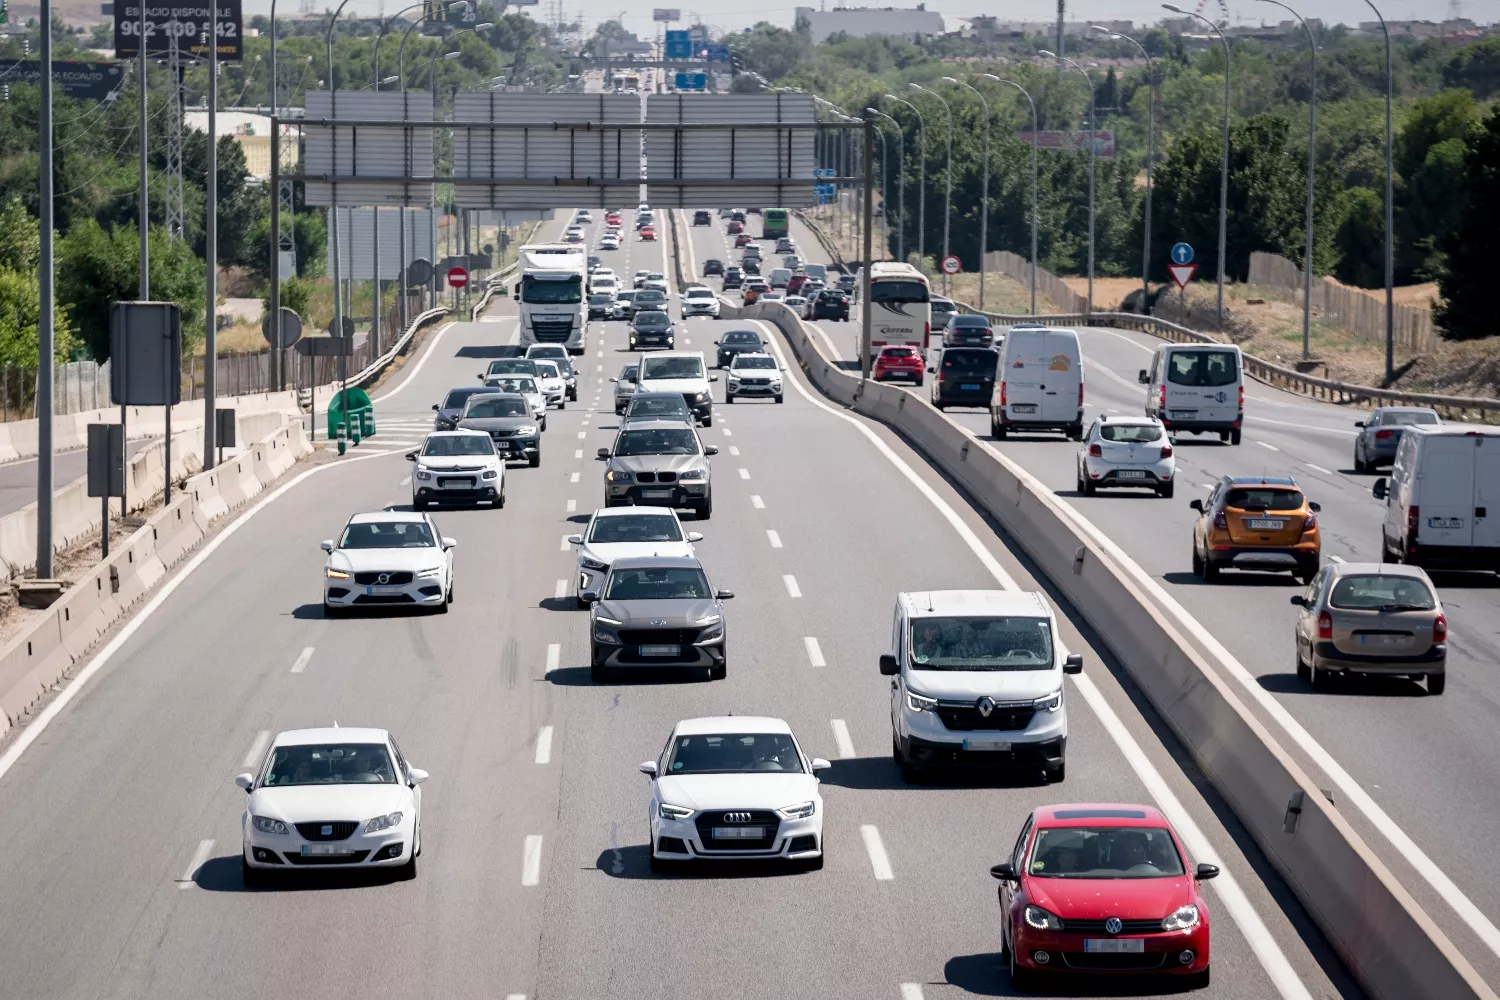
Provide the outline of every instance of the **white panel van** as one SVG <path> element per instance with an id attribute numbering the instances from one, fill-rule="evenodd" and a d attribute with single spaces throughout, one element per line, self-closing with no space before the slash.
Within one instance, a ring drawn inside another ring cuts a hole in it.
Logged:
<path id="1" fill-rule="evenodd" d="M 1084 386 L 1080 347 L 1077 331 L 1039 326 L 1019 325 L 1010 328 L 1005 338 L 991 405 L 991 431 L 996 439 L 1004 438 L 1008 433 L 1041 430 L 1061 431 L 1069 438 L 1080 440 L 1083 432 Z"/>
<path id="2" fill-rule="evenodd" d="M 1236 445 L 1240 444 L 1243 419 L 1243 383 L 1242 362 L 1239 347 L 1225 344 L 1166 344 L 1156 349 L 1150 369 L 1140 370 L 1138 381 L 1147 387 L 1145 414 L 1160 420 L 1170 433 L 1217 433 L 1221 440 Z"/>
<path id="3" fill-rule="evenodd" d="M 1373 484 L 1372 495 L 1387 502 L 1386 514 L 1382 526 L 1382 560 L 1435 568 L 1467 569 L 1500 571 L 1500 431 L 1479 426 L 1457 424 L 1453 425 L 1419 425 L 1407 428 L 1399 445 L 1389 481 L 1384 476 Z"/>

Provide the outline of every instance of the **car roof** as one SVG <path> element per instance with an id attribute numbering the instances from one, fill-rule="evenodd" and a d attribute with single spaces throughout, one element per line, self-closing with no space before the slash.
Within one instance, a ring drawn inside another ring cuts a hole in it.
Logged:
<path id="1" fill-rule="evenodd" d="M 731 366 L 740 362 L 746 359 L 757 358 L 765 358 L 774 361 L 774 356 L 764 351 L 742 351 L 735 354 L 731 362 Z"/>
<path id="2" fill-rule="evenodd" d="M 676 512 L 672 509 L 667 507 L 636 505 L 624 505 L 626 506 L 611 507 L 596 509 L 593 514 L 593 518 L 604 518 L 630 516 L 645 514 L 664 514 L 676 516 Z"/>
<path id="3" fill-rule="evenodd" d="M 1361 563 L 1347 562 L 1345 563 L 1329 563 L 1326 567 L 1334 577 L 1375 575 L 1418 579 L 1431 584 L 1430 578 L 1421 567 L 1404 564 Z"/>
<path id="4" fill-rule="evenodd" d="M 279 733 L 273 740 L 272 746 L 289 746 L 328 743 L 353 743 L 386 742 L 390 736 L 387 730 L 378 728 L 356 727 L 340 727 L 335 725 L 331 727 L 290 730 Z"/>
<path id="5" fill-rule="evenodd" d="M 1226 478 L 1232 486 L 1254 486 L 1259 485 L 1268 486 L 1297 487 L 1298 483 L 1294 477 L 1288 476 L 1227 476 Z"/>
<path id="6" fill-rule="evenodd" d="M 1036 826 L 1063 827 L 1115 826 L 1132 827 L 1162 827 L 1170 825 L 1161 812 L 1154 806 L 1124 803 L 1078 803 L 1040 806 L 1034 811 Z"/>
<path id="7" fill-rule="evenodd" d="M 690 419 L 686 415 L 674 418 L 663 416 L 659 414 L 653 414 L 646 416 L 631 417 L 628 424 L 628 430 L 647 430 L 692 428 Z M 626 428 L 622 427 L 622 434 Z"/>
<path id="8" fill-rule="evenodd" d="M 1158 418 L 1140 415 L 1109 415 L 1101 414 L 1099 418 L 1100 423 L 1131 426 L 1160 426 L 1161 422 Z"/>
<path id="9" fill-rule="evenodd" d="M 906 592 L 899 595 L 899 599 L 906 602 L 910 617 L 967 616 L 985 615 L 1050 616 L 1051 610 L 1039 593 L 1023 591 L 973 590 L 946 590 L 938 591 Z"/>
<path id="10" fill-rule="evenodd" d="M 645 390 L 635 392 L 632 396 L 632 402 L 644 399 L 667 398 L 672 398 L 683 402 L 684 407 L 686 407 L 686 403 L 681 393 L 662 390 Z"/>
<path id="11" fill-rule="evenodd" d="M 427 523 L 427 518 L 425 514 L 412 511 L 390 510 L 381 510 L 354 514 L 349 518 L 347 523 L 387 523 L 391 522 L 406 523 Z"/>
<path id="12" fill-rule="evenodd" d="M 617 559 L 612 564 L 612 569 L 671 568 L 691 568 L 702 569 L 702 564 L 696 556 L 636 556 Z"/>
<path id="13" fill-rule="evenodd" d="M 675 728 L 675 734 L 680 735 L 709 735 L 719 733 L 773 733 L 792 734 L 789 725 L 783 719 L 755 716 L 714 716 L 681 720 Z"/>

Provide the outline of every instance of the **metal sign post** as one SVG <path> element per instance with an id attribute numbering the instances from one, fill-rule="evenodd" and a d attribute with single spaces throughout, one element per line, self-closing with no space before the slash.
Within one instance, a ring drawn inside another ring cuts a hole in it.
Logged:
<path id="1" fill-rule="evenodd" d="M 109 555 L 109 535 L 110 531 L 109 498 L 117 496 L 124 500 L 126 487 L 125 482 L 124 442 L 123 426 L 116 424 L 94 423 L 87 426 L 87 495 L 101 497 L 101 559 L 107 559 Z"/>
<path id="2" fill-rule="evenodd" d="M 863 266 L 861 270 L 862 298 L 863 302 L 861 332 L 861 371 L 863 380 L 870 378 L 872 332 L 871 279 L 873 247 L 872 240 L 873 204 L 873 157 L 874 141 L 873 137 L 874 121 L 871 117 L 863 120 L 863 220 L 864 224 L 863 243 Z"/>
<path id="3" fill-rule="evenodd" d="M 112 302 L 110 317 L 111 349 L 111 395 L 113 403 L 139 406 L 164 405 L 165 501 L 171 503 L 171 409 L 181 398 L 181 333 L 180 308 L 175 302 Z"/>

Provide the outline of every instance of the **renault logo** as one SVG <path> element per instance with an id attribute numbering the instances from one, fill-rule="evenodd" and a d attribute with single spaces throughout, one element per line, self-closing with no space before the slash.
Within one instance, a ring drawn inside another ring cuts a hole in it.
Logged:
<path id="1" fill-rule="evenodd" d="M 988 696 L 984 696 L 979 699 L 976 704 L 977 709 L 982 717 L 987 718 L 991 715 L 997 705 L 992 698 Z"/>
<path id="2" fill-rule="evenodd" d="M 330 824 L 323 824 L 320 829 L 320 834 L 324 836 L 331 836 L 333 832 L 333 826 Z"/>
<path id="3" fill-rule="evenodd" d="M 387 584 L 390 579 L 390 575 L 387 573 L 380 573 L 377 577 L 377 583 L 382 584 Z"/>
<path id="4" fill-rule="evenodd" d="M 730 812 L 724 814 L 724 821 L 728 823 L 734 823 L 741 824 L 751 822 L 752 817 L 750 812 Z"/>
<path id="5" fill-rule="evenodd" d="M 1123 926 L 1121 919 L 1112 915 L 1104 921 L 1104 928 L 1106 932 L 1112 935 L 1119 934 Z"/>

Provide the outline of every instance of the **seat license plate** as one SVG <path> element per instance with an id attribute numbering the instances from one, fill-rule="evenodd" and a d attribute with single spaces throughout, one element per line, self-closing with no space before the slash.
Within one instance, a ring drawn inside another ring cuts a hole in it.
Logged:
<path id="1" fill-rule="evenodd" d="M 765 828 L 758 826 L 749 826 L 745 827 L 715 827 L 710 830 L 714 840 L 752 840 L 763 839 L 765 835 Z"/>
<path id="2" fill-rule="evenodd" d="M 1013 413 L 1024 413 L 1028 414 L 1037 412 L 1037 404 L 1013 404 L 1009 407 Z"/>
<path id="3" fill-rule="evenodd" d="M 301 856 L 351 856 L 354 852 L 343 845 L 337 844 L 304 844 L 301 848 Z"/>
<path id="4" fill-rule="evenodd" d="M 1428 527 L 1436 529 L 1461 529 L 1464 524 L 1464 518 L 1454 518 L 1432 517 L 1427 519 Z"/>
<path id="5" fill-rule="evenodd" d="M 1144 953 L 1144 939 L 1136 939 L 1085 939 L 1085 953 Z"/>
<path id="6" fill-rule="evenodd" d="M 962 745 L 964 750 L 995 751 L 1008 751 L 1013 747 L 1010 742 L 991 740 L 982 740 L 966 739 Z"/>
<path id="7" fill-rule="evenodd" d="M 1146 475 L 1145 471 L 1135 470 L 1123 470 L 1116 473 L 1117 477 L 1125 479 L 1144 479 Z"/>
<path id="8" fill-rule="evenodd" d="M 641 497 L 651 499 L 670 498 L 673 491 L 668 489 L 645 489 L 641 491 Z"/>
<path id="9" fill-rule="evenodd" d="M 679 655 L 681 651 L 681 645 L 642 645 L 639 652 L 644 656 L 671 657 Z"/>
<path id="10" fill-rule="evenodd" d="M 1281 530 L 1284 526 L 1285 522 L 1282 520 L 1258 519 L 1249 519 L 1248 524 L 1251 529 L 1260 530 Z"/>

